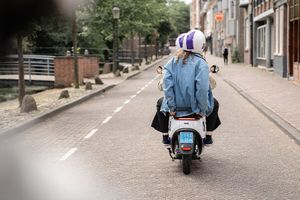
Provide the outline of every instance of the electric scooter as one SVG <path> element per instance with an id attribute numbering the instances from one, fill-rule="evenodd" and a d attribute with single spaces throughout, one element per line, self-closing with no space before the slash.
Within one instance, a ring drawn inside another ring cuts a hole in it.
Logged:
<path id="1" fill-rule="evenodd" d="M 189 174 L 192 162 L 192 160 L 200 160 L 200 156 L 204 147 L 204 140 L 206 136 L 206 118 L 201 116 L 187 117 L 178 117 L 170 116 L 169 121 L 169 127 L 170 145 L 168 148 L 169 154 L 173 161 L 176 159 L 182 159 L 183 174 Z"/>

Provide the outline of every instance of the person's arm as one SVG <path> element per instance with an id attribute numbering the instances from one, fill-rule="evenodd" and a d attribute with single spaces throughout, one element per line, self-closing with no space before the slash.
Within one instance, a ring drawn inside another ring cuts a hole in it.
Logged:
<path id="1" fill-rule="evenodd" d="M 175 112 L 176 108 L 175 98 L 174 85 L 173 76 L 172 78 L 171 70 L 173 62 L 172 61 L 174 60 L 172 60 L 164 67 L 163 76 L 163 85 L 164 95 L 167 101 L 167 104 L 170 110 L 170 112 Z"/>
<path id="2" fill-rule="evenodd" d="M 209 68 L 207 64 L 208 63 L 201 61 L 203 62 L 198 62 L 198 64 L 196 66 L 196 75 L 195 79 L 196 85 L 196 98 L 198 105 L 199 110 L 200 108 L 200 113 L 198 113 L 202 116 L 206 116 L 209 110 L 208 105 L 208 101 L 209 81 Z"/>

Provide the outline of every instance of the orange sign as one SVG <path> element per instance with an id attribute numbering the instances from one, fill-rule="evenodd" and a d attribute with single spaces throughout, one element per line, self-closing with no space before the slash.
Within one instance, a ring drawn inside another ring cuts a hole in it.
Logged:
<path id="1" fill-rule="evenodd" d="M 216 13 L 215 16 L 215 20 L 218 21 L 222 21 L 224 16 L 223 17 L 223 13 Z"/>

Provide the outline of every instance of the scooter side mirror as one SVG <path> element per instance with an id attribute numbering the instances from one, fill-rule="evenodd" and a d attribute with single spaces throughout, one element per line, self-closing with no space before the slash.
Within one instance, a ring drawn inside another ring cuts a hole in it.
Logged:
<path id="1" fill-rule="evenodd" d="M 218 73 L 219 71 L 219 67 L 217 65 L 213 65 L 210 67 L 210 71 L 213 73 Z"/>
<path id="2" fill-rule="evenodd" d="M 158 66 L 156 69 L 156 71 L 158 74 L 162 74 L 163 73 L 163 69 L 162 66 Z"/>

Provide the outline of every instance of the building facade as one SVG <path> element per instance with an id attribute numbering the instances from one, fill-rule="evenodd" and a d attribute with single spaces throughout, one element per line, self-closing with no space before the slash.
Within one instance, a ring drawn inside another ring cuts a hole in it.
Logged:
<path id="1" fill-rule="evenodd" d="M 244 63 L 251 65 L 252 65 L 253 61 L 252 51 L 253 45 L 252 39 L 253 25 L 252 3 L 250 0 L 249 0 L 240 0 L 239 2 L 239 6 L 241 9 L 241 16 L 243 16 L 244 20 L 242 23 L 244 28 L 241 32 L 243 34 L 244 38 L 244 51 L 243 49 L 244 57 Z"/>
<path id="2" fill-rule="evenodd" d="M 254 0 L 253 3 L 254 10 L 253 14 L 254 18 L 253 30 L 253 34 L 252 36 L 254 41 L 253 56 L 253 66 L 260 66 L 269 68 L 273 68 L 274 50 L 274 21 L 273 16 L 274 12 L 273 5 L 273 0 Z"/>
<path id="3" fill-rule="evenodd" d="M 289 0 L 288 4 L 289 6 L 289 19 L 288 17 L 289 25 L 289 39 L 288 46 L 289 44 L 288 65 L 288 74 L 289 76 L 294 78 L 295 81 L 300 82 L 300 30 L 300 4 L 299 0 Z"/>
<path id="4" fill-rule="evenodd" d="M 267 69 L 282 77 L 286 77 L 300 82 L 300 0 L 193 0 L 191 7 L 191 16 L 195 16 L 199 19 L 197 23 L 193 22 L 193 27 L 198 27 L 205 33 L 207 40 L 207 44 L 211 53 L 217 56 L 222 56 L 222 51 L 226 45 L 229 49 L 229 58 L 239 57 L 236 61 L 245 63 L 257 67 L 262 67 Z M 197 16 L 194 12 L 200 13 Z M 193 8 L 194 5 L 198 8 Z M 216 16 L 219 16 L 218 21 Z"/>
<path id="5" fill-rule="evenodd" d="M 190 29 L 200 29 L 201 25 L 200 24 L 200 16 L 201 2 L 203 1 L 199 0 L 194 0 L 191 2 L 190 11 Z"/>

